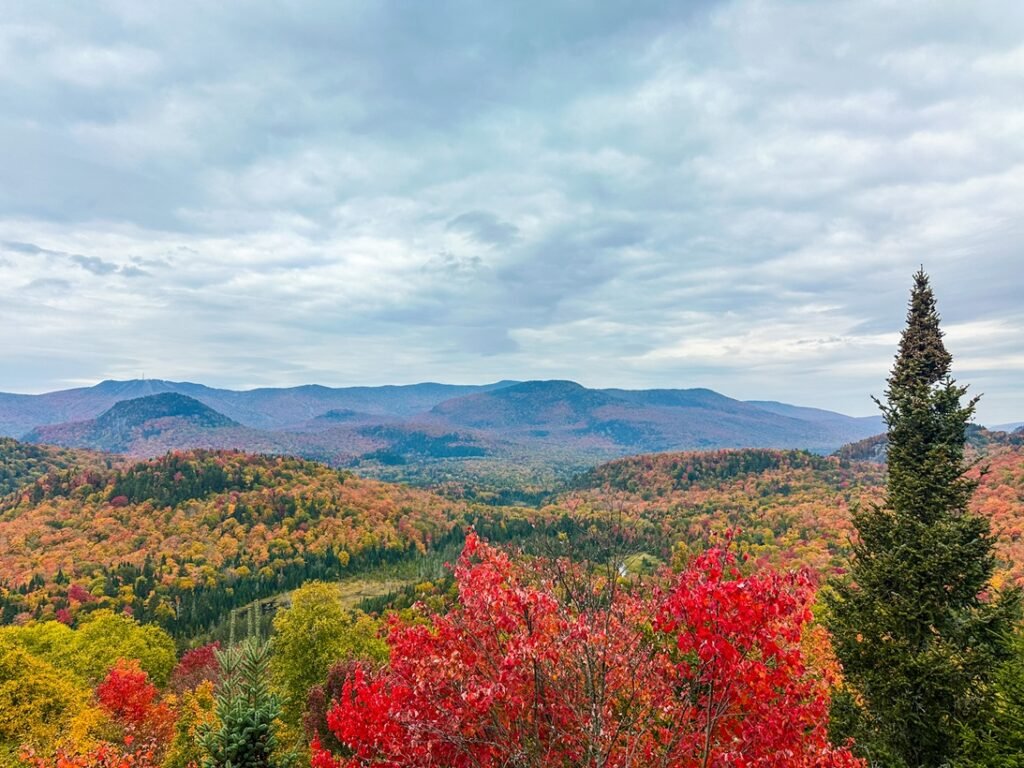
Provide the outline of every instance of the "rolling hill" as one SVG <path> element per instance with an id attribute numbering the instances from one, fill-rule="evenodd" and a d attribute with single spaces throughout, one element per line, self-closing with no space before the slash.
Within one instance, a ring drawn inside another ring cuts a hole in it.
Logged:
<path id="1" fill-rule="evenodd" d="M 21 487 L 35 483 L 39 478 L 75 470 L 79 471 L 105 465 L 104 457 L 93 452 L 74 450 L 52 446 L 23 443 L 9 438 L 0 437 L 0 499 Z"/>
<path id="2" fill-rule="evenodd" d="M 819 574 L 841 573 L 847 566 L 853 529 L 849 512 L 857 505 L 881 500 L 886 468 L 880 463 L 819 456 L 802 451 L 754 450 L 670 453 L 629 457 L 599 466 L 577 478 L 574 489 L 564 493 L 541 512 L 554 521 L 569 512 L 578 530 L 613 526 L 638 548 L 662 558 L 673 557 L 672 542 L 702 542 L 733 529 L 735 546 L 752 560 L 786 567 L 807 566 Z M 1024 445 L 990 444 L 984 457 L 969 473 L 980 482 L 971 507 L 990 520 L 1001 569 L 999 578 L 1024 584 Z"/>
<path id="3" fill-rule="evenodd" d="M 797 447 L 821 451 L 848 442 L 848 436 L 864 437 L 879 430 L 880 419 L 857 419 L 835 413 L 775 404 L 770 408 L 735 400 L 706 389 L 678 390 L 592 390 L 570 381 L 532 381 L 449 400 L 434 407 L 428 416 L 442 424 L 491 432 L 525 442 L 554 444 L 614 455 L 628 452 L 731 447 Z M 804 411 L 814 414 L 810 419 L 797 415 Z"/>
<path id="4" fill-rule="evenodd" d="M 37 467 L 22 475 L 19 489 L 0 502 L 0 623 L 103 607 L 128 608 L 141 619 L 159 622 L 181 635 L 202 631 L 230 608 L 287 589 L 309 578 L 335 577 L 456 545 L 466 524 L 472 523 L 486 536 L 529 542 L 559 538 L 587 549 L 610 535 L 633 552 L 648 553 L 652 561 L 678 559 L 732 528 L 735 546 L 755 563 L 808 568 L 825 576 L 845 569 L 852 533 L 850 509 L 881 498 L 885 465 L 789 450 L 745 449 L 632 456 L 598 466 L 577 477 L 572 487 L 537 508 L 493 507 L 363 478 L 305 460 L 220 451 L 188 451 L 139 462 L 122 461 L 108 466 L 90 454 L 66 452 L 41 476 Z M 1005 579 L 1024 582 L 1024 445 L 991 445 L 983 463 L 971 470 L 981 481 L 972 506 L 991 520 Z M 30 456 L 35 447 L 13 444 L 0 455 Z"/>
<path id="5" fill-rule="evenodd" d="M 29 442 L 55 444 L 82 448 L 87 447 L 115 453 L 138 453 L 140 444 L 172 445 L 202 441 L 209 432 L 241 426 L 238 423 L 193 398 L 177 393 L 167 392 L 118 402 L 95 419 L 40 427 L 25 436 Z"/>
<path id="6" fill-rule="evenodd" d="M 192 451 L 85 472 L 61 472 L 33 480 L 0 502 L 0 623 L 53 616 L 60 610 L 89 611 L 104 607 L 131 611 L 138 619 L 158 622 L 179 634 L 200 631 L 223 616 L 227 609 L 297 585 L 310 578 L 332 578 L 380 564 L 396 562 L 461 538 L 463 528 L 477 518 L 479 509 L 423 491 L 361 478 L 306 460 L 228 452 Z"/>

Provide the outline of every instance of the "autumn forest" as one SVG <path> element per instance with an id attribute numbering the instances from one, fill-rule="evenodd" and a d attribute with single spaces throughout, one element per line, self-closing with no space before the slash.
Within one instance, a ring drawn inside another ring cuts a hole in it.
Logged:
<path id="1" fill-rule="evenodd" d="M 397 483 L 369 467 L 226 448 L 179 448 L 149 457 L 0 438 L 0 764 L 12 768 L 237 768 L 310 765 L 316 768 L 546 766 L 1014 766 L 1024 748 L 1024 642 L 1020 588 L 1024 585 L 1024 432 L 991 431 L 973 424 L 974 402 L 955 380 L 928 277 L 916 274 L 907 321 L 881 406 L 886 431 L 831 452 L 761 447 L 640 454 L 551 473 L 510 455 L 482 464 L 476 452 L 440 455 Z"/>

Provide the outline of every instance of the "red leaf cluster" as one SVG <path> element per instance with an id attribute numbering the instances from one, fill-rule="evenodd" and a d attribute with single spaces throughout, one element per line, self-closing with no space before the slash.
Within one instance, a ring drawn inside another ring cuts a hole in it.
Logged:
<path id="1" fill-rule="evenodd" d="M 214 642 L 185 652 L 172 672 L 168 688 L 178 694 L 194 689 L 203 682 L 207 680 L 217 682 L 220 676 L 220 664 L 216 656 L 216 651 L 220 646 L 220 642 Z"/>
<path id="2" fill-rule="evenodd" d="M 67 594 L 68 599 L 80 603 L 89 603 L 94 601 L 95 597 L 79 584 L 72 584 L 69 588 Z"/>
<path id="3" fill-rule="evenodd" d="M 428 623 L 392 626 L 390 667 L 376 673 L 357 668 L 326 718 L 330 729 L 349 754 L 337 757 L 315 742 L 312 763 L 315 768 L 443 765 L 458 768 L 507 765 L 552 766 L 692 766 L 853 767 L 862 764 L 847 751 L 830 746 L 826 733 L 828 700 L 826 676 L 810 669 L 800 645 L 810 618 L 811 585 L 807 577 L 766 572 L 741 576 L 728 552 L 714 548 L 696 559 L 663 590 L 624 585 L 614 578 L 586 578 L 578 567 L 558 560 L 548 564 L 542 577 L 470 535 L 455 572 L 459 587 L 459 605 L 447 615 L 430 617 Z"/>
<path id="4" fill-rule="evenodd" d="M 52 758 L 41 757 L 28 747 L 20 753 L 20 760 L 30 768 L 157 768 L 160 764 L 152 748 L 140 749 L 122 749 L 114 745 L 105 743 L 85 752 L 70 752 L 59 749 Z"/>
<path id="5" fill-rule="evenodd" d="M 97 687 L 95 692 L 100 704 L 118 719 L 129 724 L 142 725 L 150 715 L 158 695 L 157 687 L 149 682 L 147 673 L 140 668 L 137 662 L 121 659 L 109 671 L 106 677 Z"/>
<path id="6" fill-rule="evenodd" d="M 167 704 L 159 700 L 159 693 L 155 685 L 150 682 L 147 673 L 141 669 L 137 661 L 120 659 L 94 691 L 100 704 L 113 715 L 116 721 L 123 727 L 125 744 L 148 744 L 167 745 L 173 734 L 175 716 Z"/>

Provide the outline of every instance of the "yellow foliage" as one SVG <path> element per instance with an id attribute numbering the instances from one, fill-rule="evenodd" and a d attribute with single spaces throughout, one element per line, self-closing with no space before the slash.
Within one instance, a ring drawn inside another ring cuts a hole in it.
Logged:
<path id="1" fill-rule="evenodd" d="M 41 751 L 50 749 L 73 717 L 86 707 L 89 700 L 89 691 L 72 677 L 59 671 L 52 665 L 34 656 L 25 649 L 7 641 L 0 641 L 0 753 L 15 754 L 20 746 L 27 745 Z"/>
<path id="2" fill-rule="evenodd" d="M 176 648 L 173 640 L 167 632 L 154 625 L 141 625 L 132 618 L 103 609 L 88 615 L 77 630 L 73 630 L 56 621 L 0 629 L 0 643 L 6 642 L 19 647 L 59 669 L 77 676 L 89 684 L 96 684 L 119 658 L 138 659 L 141 666 L 156 684 L 162 686 L 166 683 L 176 662 Z"/>
<path id="3" fill-rule="evenodd" d="M 113 742 L 117 740 L 119 735 L 119 728 L 107 712 L 96 706 L 88 706 L 80 711 L 72 718 L 59 738 L 58 745 L 66 750 L 79 753 L 89 751 L 104 742 Z"/>
<path id="4" fill-rule="evenodd" d="M 192 691 L 183 694 L 178 711 L 178 717 L 175 727 L 175 735 L 164 759 L 163 768 L 188 768 L 188 766 L 201 764 L 202 754 L 199 744 L 199 738 L 204 729 L 217 727 L 218 721 L 215 709 L 214 687 L 212 682 L 204 681 Z"/>

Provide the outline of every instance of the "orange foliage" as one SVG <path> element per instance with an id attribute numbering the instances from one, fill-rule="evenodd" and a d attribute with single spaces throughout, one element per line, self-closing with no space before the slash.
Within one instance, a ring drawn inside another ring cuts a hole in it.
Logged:
<path id="1" fill-rule="evenodd" d="M 786 568 L 805 565 L 822 574 L 841 573 L 846 564 L 855 532 L 849 514 L 856 505 L 881 501 L 884 491 L 884 464 L 815 456 L 797 451 L 746 450 L 638 456 L 611 462 L 587 474 L 582 485 L 545 511 L 551 517 L 571 508 L 574 519 L 601 521 L 618 518 L 631 535 L 662 542 L 707 540 L 716 532 L 738 528 L 737 546 L 757 563 Z M 998 447 L 969 473 L 981 481 L 971 507 L 990 520 L 1003 570 L 999 578 L 1024 583 L 1024 447 Z"/>
<path id="2" fill-rule="evenodd" d="M 363 479 L 305 460 L 228 452 L 196 451 L 170 455 L 106 473 L 94 472 L 62 485 L 47 476 L 38 483 L 48 489 L 38 501 L 28 492 L 0 503 L 0 572 L 9 591 L 35 581 L 22 602 L 36 619 L 66 607 L 74 614 L 85 602 L 98 598 L 89 608 L 139 606 L 155 594 L 180 593 L 198 589 L 228 589 L 241 578 L 272 581 L 286 569 L 301 569 L 306 562 L 333 551 L 343 568 L 350 559 L 371 551 L 397 556 L 426 548 L 464 523 L 469 506 L 424 491 Z M 138 569 L 151 562 L 156 584 L 147 587 L 153 593 L 136 595 L 130 582 L 111 589 L 102 579 L 103 570 L 125 566 Z"/>

